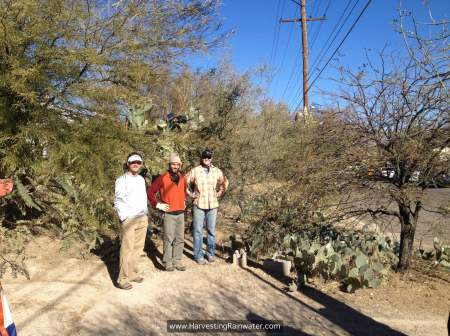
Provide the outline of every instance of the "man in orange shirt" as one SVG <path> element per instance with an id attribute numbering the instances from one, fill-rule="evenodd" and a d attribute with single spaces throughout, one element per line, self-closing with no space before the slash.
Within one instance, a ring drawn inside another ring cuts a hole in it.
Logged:
<path id="1" fill-rule="evenodd" d="M 164 232 L 163 255 L 163 261 L 166 271 L 174 271 L 174 267 L 181 272 L 187 269 L 181 264 L 181 260 L 184 246 L 184 217 L 187 188 L 186 180 L 179 171 L 182 163 L 178 156 L 172 156 L 169 160 L 169 170 L 164 174 L 157 178 L 147 191 L 147 195 L 152 207 L 160 210 L 164 212 Z M 156 192 L 160 192 L 160 199 L 162 203 L 159 203 L 156 197 Z"/>

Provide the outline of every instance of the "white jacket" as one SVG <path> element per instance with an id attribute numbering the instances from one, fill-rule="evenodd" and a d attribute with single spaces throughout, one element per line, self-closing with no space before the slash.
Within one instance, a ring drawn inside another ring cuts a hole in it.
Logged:
<path id="1" fill-rule="evenodd" d="M 140 175 L 134 176 L 127 173 L 119 177 L 115 182 L 115 196 L 114 205 L 122 223 L 126 218 L 136 218 L 148 214 L 147 203 L 147 198 L 145 182 L 144 178 Z"/>

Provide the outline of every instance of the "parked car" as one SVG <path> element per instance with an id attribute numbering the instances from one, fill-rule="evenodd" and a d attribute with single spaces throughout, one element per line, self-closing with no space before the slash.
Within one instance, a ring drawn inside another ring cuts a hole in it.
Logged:
<path id="1" fill-rule="evenodd" d="M 419 182 L 420 178 L 423 174 L 421 171 L 414 171 L 409 181 L 412 182 Z"/>
<path id="2" fill-rule="evenodd" d="M 363 167 L 359 168 L 359 170 L 357 174 L 357 176 L 361 177 L 365 177 L 368 176 L 371 178 L 376 180 L 377 179 L 381 176 L 381 174 L 380 170 L 373 168 L 369 166 L 370 167 Z"/>
<path id="3" fill-rule="evenodd" d="M 423 172 L 415 171 L 411 177 L 410 181 L 417 182 L 421 183 L 418 185 L 423 186 L 426 182 L 428 185 L 428 187 L 433 188 L 433 187 L 440 188 L 449 188 L 450 186 L 450 171 L 448 172 L 441 172 L 437 174 L 436 172 L 429 173 L 428 177 L 425 182 L 424 180 L 424 174 Z"/>
<path id="4" fill-rule="evenodd" d="M 388 167 L 386 168 L 381 168 L 381 176 L 385 178 L 392 179 L 394 178 L 395 174 L 395 168 L 393 167 Z"/>
<path id="5" fill-rule="evenodd" d="M 368 168 L 367 170 L 367 174 L 370 176 L 377 176 L 379 175 L 379 171 L 373 168 Z"/>
<path id="6" fill-rule="evenodd" d="M 434 186 L 442 188 L 446 188 L 450 187 L 450 171 L 449 173 L 445 173 L 441 174 L 435 178 L 433 179 L 432 184 Z"/>

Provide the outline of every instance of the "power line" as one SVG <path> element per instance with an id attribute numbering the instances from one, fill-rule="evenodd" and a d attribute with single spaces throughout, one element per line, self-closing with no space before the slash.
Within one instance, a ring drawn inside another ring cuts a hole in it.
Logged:
<path id="1" fill-rule="evenodd" d="M 288 82 L 281 98 L 282 101 L 283 99 L 287 89 L 288 88 L 291 81 L 292 76 L 294 72 L 294 70 L 298 62 L 300 54 L 301 48 L 302 46 L 300 45 L 298 53 L 296 58 L 294 62 L 294 65 L 289 77 Z M 301 6 L 301 4 L 293 0 L 291 0 L 295 3 L 300 6 Z M 297 12 L 298 8 L 297 6 L 295 14 Z"/>
<path id="2" fill-rule="evenodd" d="M 322 0 L 319 1 L 319 5 L 318 6 L 315 13 L 314 12 L 317 2 L 317 0 L 316 0 L 314 4 L 313 9 L 312 9 L 310 17 L 316 17 L 317 15 L 317 13 L 321 5 L 322 1 Z M 317 27 L 314 22 L 313 20 L 310 24 L 310 34 L 313 35 L 313 28 Z M 321 23 L 323 23 L 322 21 Z M 317 32 L 317 29 L 316 30 Z"/>
<path id="3" fill-rule="evenodd" d="M 334 42 L 350 16 L 353 12 L 360 0 L 357 0 L 355 4 L 349 13 L 331 42 L 328 46 L 326 50 L 323 54 L 323 56 L 326 54 Z M 351 3 L 354 0 L 351 0 L 349 4 L 346 8 L 340 19 L 335 27 L 332 32 L 332 33 L 319 53 L 310 69 L 311 70 L 312 68 L 312 73 L 316 72 L 314 67 L 317 62 L 318 62 L 323 50 L 326 46 L 334 31 L 337 26 Z M 294 97 L 292 101 L 292 104 L 294 104 L 296 99 L 298 99 L 298 97 L 301 92 L 300 88 Z"/>
<path id="4" fill-rule="evenodd" d="M 322 52 L 327 45 L 330 39 L 333 35 L 335 31 L 348 9 L 353 0 L 350 0 L 350 1 L 336 24 L 328 38 L 318 55 L 314 61 L 312 67 L 311 65 L 311 69 L 315 69 L 314 67 Z M 294 88 L 292 88 L 287 98 L 288 102 L 290 100 L 293 93 Z M 299 92 L 297 90 L 297 94 L 295 94 L 291 104 L 294 103 L 298 96 Z M 297 76 L 297 80 L 296 82 L 300 79 L 300 75 Z M 351 12 L 347 15 L 347 20 L 351 13 Z M 341 28 L 342 30 L 342 28 L 344 24 L 342 24 Z M 335 39 L 336 37 L 338 34 L 336 34 Z"/>
<path id="5" fill-rule="evenodd" d="M 369 0 L 368 2 L 356 20 L 339 45 L 333 53 L 320 72 L 314 80 L 308 90 L 312 87 L 315 82 L 320 76 L 323 71 L 329 63 L 335 54 L 337 52 L 348 36 L 353 29 L 356 24 L 359 20 L 362 15 L 365 11 L 368 6 L 371 2 L 373 0 Z M 303 98 L 297 106 L 296 109 L 300 106 L 303 101 Z"/>
<path id="6" fill-rule="evenodd" d="M 275 51 L 273 57 L 273 58 L 270 65 L 271 68 L 275 66 L 276 55 L 277 51 L 279 36 L 281 28 L 281 23 L 278 23 L 278 33 L 276 39 L 275 47 Z M 283 15 L 284 11 L 285 0 L 283 0 L 283 4 L 281 17 Z M 269 88 L 268 88 L 270 91 L 270 87 L 272 80 L 271 81 L 269 84 Z M 280 0 L 279 3 L 280 5 Z M 278 16 L 278 13 L 277 14 Z"/>
<path id="7" fill-rule="evenodd" d="M 346 12 L 353 0 L 351 0 L 344 11 L 335 27 L 334 27 L 332 32 L 325 43 L 312 65 L 310 69 L 314 69 L 314 64 L 318 61 L 323 50 L 326 46 L 327 45 L 329 40 L 333 34 Z M 355 4 L 348 15 L 347 16 L 345 20 L 342 24 L 338 31 L 331 42 L 328 46 L 327 50 L 322 54 L 325 55 L 337 37 L 344 26 L 348 19 L 359 2 L 361 0 L 357 0 Z"/>
<path id="8" fill-rule="evenodd" d="M 321 21 L 318 28 L 312 38 L 311 48 L 310 46 L 309 51 L 311 52 L 313 48 L 319 32 L 320 32 L 321 26 L 322 28 L 323 21 Z"/>
<path id="9" fill-rule="evenodd" d="M 308 50 L 310 53 L 313 48 L 315 43 L 318 35 L 319 35 L 320 30 L 322 27 L 323 21 L 320 21 L 320 25 L 319 25 L 318 29 L 316 29 L 315 35 L 313 35 L 311 47 L 309 48 L 308 49 Z M 325 12 L 323 15 L 324 18 L 325 16 L 326 18 L 329 7 L 330 9 L 331 0 L 328 1 L 328 6 L 326 7 Z M 317 6 L 316 14 L 315 15 L 316 17 L 320 7 L 320 3 L 318 8 Z M 300 73 L 299 73 L 301 69 L 299 67 L 297 70 L 298 74 L 299 72 L 298 77 L 300 77 Z M 288 85 L 286 86 L 286 90 L 289 85 L 289 83 L 288 81 Z M 289 96 L 293 95 L 292 94 L 292 90 L 290 95 L 289 93 Z M 297 58 L 301 55 L 299 54 L 298 53 Z M 290 80 L 291 78 L 289 77 L 289 82 Z M 283 96 L 284 98 L 284 94 L 283 92 Z M 322 3 L 322 2 L 323 1 L 319 2 Z M 315 21 L 311 22 L 314 23 L 314 22 Z M 313 10 L 314 12 L 314 7 Z M 295 69 L 295 64 L 294 67 Z"/>
<path id="10" fill-rule="evenodd" d="M 328 11 L 332 1 L 333 0 L 329 0 L 329 2 L 324 13 L 324 17 L 325 17 Z"/>
<path id="11" fill-rule="evenodd" d="M 280 22 L 295 22 L 302 21 L 302 43 L 303 65 L 303 76 L 305 84 L 307 90 L 308 76 L 308 58 L 309 50 L 307 44 L 307 40 L 308 30 L 312 26 L 306 24 L 309 21 L 321 21 L 326 20 L 326 17 L 320 18 L 312 18 L 311 15 L 306 19 L 305 0 L 302 0 L 300 5 L 301 11 L 301 19 L 280 20 Z M 292 79 L 295 75 L 299 57 L 300 56 L 299 51 L 294 65 L 290 75 L 288 83 L 283 93 L 282 99 L 284 99 L 284 96 L 289 88 Z M 313 8 L 311 12 L 313 15 L 318 13 L 321 7 L 322 0 L 315 2 Z M 318 29 L 316 35 L 319 32 L 322 25 L 320 25 Z M 308 102 L 307 96 L 305 96 L 305 101 Z M 315 11 L 316 5 L 318 5 L 316 10 Z M 327 9 L 329 8 L 329 3 Z M 304 90 L 304 91 L 306 95 L 306 91 Z"/>
<path id="12" fill-rule="evenodd" d="M 315 36 L 313 36 L 311 47 L 309 50 L 312 51 L 314 45 L 323 23 L 323 21 L 321 21 L 318 30 L 316 32 Z M 329 0 L 329 1 L 324 13 L 324 17 L 326 17 L 328 10 L 331 4 L 332 0 Z"/>
<path id="13" fill-rule="evenodd" d="M 271 55 L 269 65 L 273 64 L 272 63 L 273 54 L 275 41 L 277 28 L 279 23 L 278 22 L 279 12 L 281 0 L 279 0 L 279 2 L 277 12 L 277 19 L 274 31 L 273 41 L 272 46 Z"/>
<path id="14" fill-rule="evenodd" d="M 289 77 L 288 82 L 281 98 L 282 101 L 284 97 L 286 93 L 286 92 L 289 87 L 293 74 L 297 71 L 294 69 L 296 69 L 300 56 L 302 48 L 302 45 L 300 45 L 299 48 L 296 59 L 295 59 L 293 67 Z M 292 1 L 296 3 L 301 7 L 301 5 L 295 1 L 293 0 Z"/>
<path id="15" fill-rule="evenodd" d="M 283 67 L 285 58 L 288 48 L 290 41 L 290 39 L 293 27 L 295 26 L 293 25 L 291 25 L 291 29 L 289 35 L 288 40 L 284 54 L 282 62 L 280 69 L 280 71 Z M 275 86 L 274 91 L 275 93 L 278 83 L 281 73 L 281 71 L 278 75 L 277 81 Z M 297 6 L 294 14 L 294 18 L 297 12 L 298 8 Z"/>
<path id="16" fill-rule="evenodd" d="M 313 8 L 311 12 L 312 13 L 313 13 L 317 3 L 317 1 L 315 1 Z M 319 6 L 320 8 L 320 4 L 322 0 L 320 0 Z"/>
<path id="17" fill-rule="evenodd" d="M 284 91 L 281 99 L 283 100 L 285 94 L 291 82 L 292 77 L 295 72 L 296 72 L 295 69 L 297 65 L 301 52 L 302 44 L 301 46 L 300 44 L 299 49 L 295 62 L 294 60 L 294 65 L 289 78 L 288 81 L 288 82 Z"/>
<path id="18" fill-rule="evenodd" d="M 281 24 L 279 22 L 278 29 L 279 27 L 278 32 L 275 46 L 274 59 L 273 57 L 273 62 L 272 66 L 276 65 L 275 64 L 277 50 L 279 37 L 281 28 Z M 281 16 L 283 15 L 284 11 L 285 0 L 283 2 L 282 12 Z"/>
<path id="19" fill-rule="evenodd" d="M 341 16 L 328 38 L 323 47 L 319 53 L 319 57 L 320 55 L 330 39 L 346 12 L 353 0 L 350 0 L 350 1 L 344 11 L 341 15 Z M 299 82 L 301 76 L 300 69 L 297 69 L 297 71 L 294 70 L 294 78 L 297 78 L 293 83 L 295 83 Z M 295 85 L 296 84 L 292 84 L 294 85 L 294 87 L 291 88 L 289 93 L 287 97 L 287 101 L 291 100 L 292 95 L 295 91 Z M 294 96 L 293 102 L 294 101 L 295 101 L 299 93 L 300 89 L 299 90 Z M 285 91 L 285 93 L 290 84 L 290 81 L 289 81 Z M 331 0 L 327 7 L 327 12 L 331 2 Z M 317 59 L 316 57 L 316 59 L 313 63 L 313 65 L 316 63 Z M 316 41 L 314 40 L 313 44 Z M 284 95 L 283 93 L 283 97 L 284 99 Z"/>

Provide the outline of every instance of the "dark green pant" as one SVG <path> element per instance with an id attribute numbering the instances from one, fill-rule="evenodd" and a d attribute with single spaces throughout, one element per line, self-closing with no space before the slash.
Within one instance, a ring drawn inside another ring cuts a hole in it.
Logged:
<path id="1" fill-rule="evenodd" d="M 181 260 L 183 252 L 184 244 L 184 213 L 178 215 L 174 215 L 166 213 L 164 216 L 164 233 L 163 256 L 163 262 L 166 267 L 174 265 L 181 264 Z"/>

